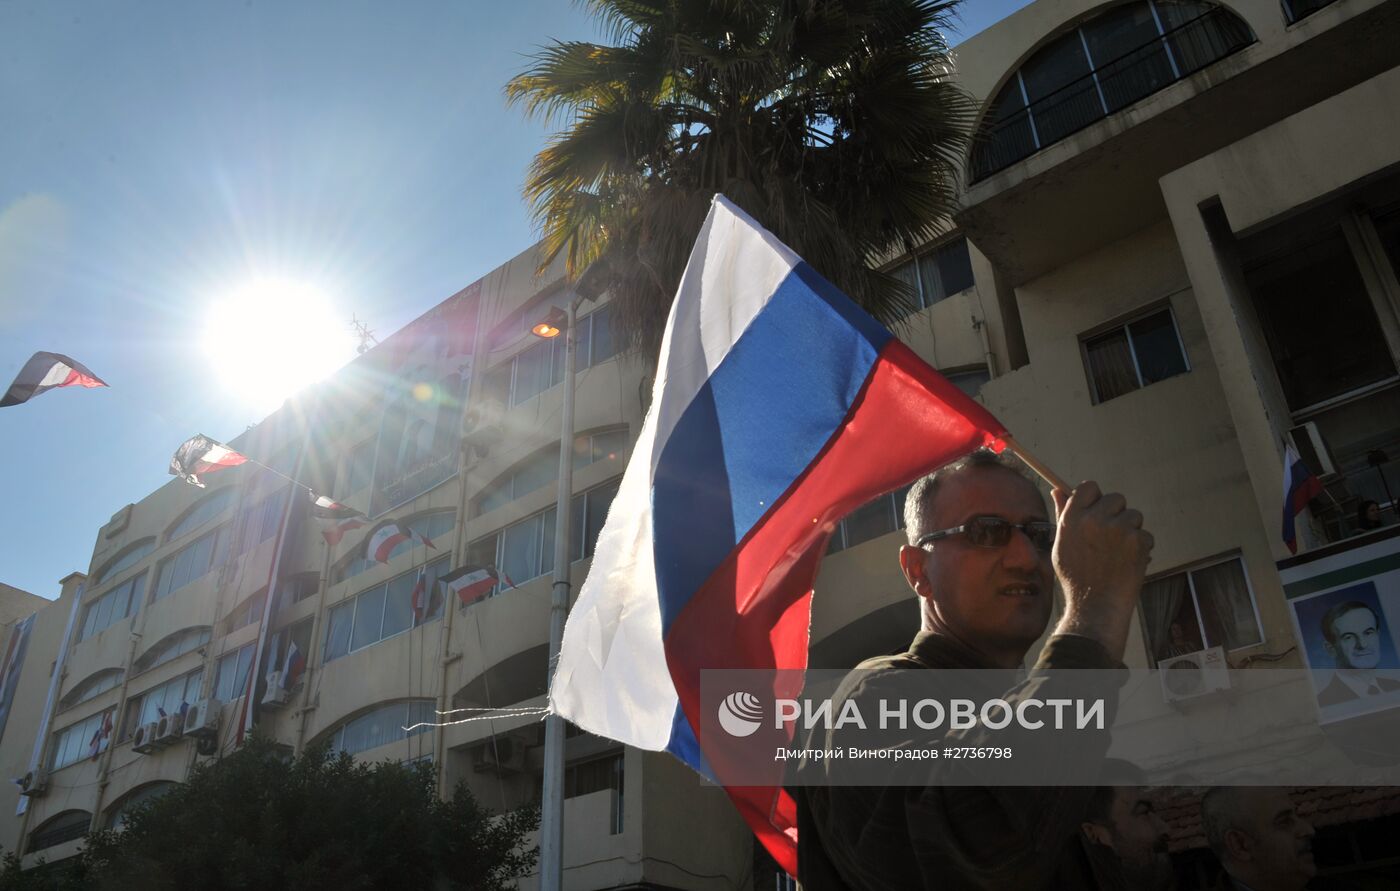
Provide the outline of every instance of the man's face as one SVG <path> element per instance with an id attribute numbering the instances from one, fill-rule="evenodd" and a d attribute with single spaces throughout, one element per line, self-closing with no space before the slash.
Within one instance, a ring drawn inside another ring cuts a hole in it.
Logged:
<path id="1" fill-rule="evenodd" d="M 1369 609 L 1357 608 L 1344 613 L 1332 623 L 1333 641 L 1326 644 L 1329 653 L 1340 668 L 1372 669 L 1378 665 L 1380 654 L 1379 638 L 1376 618 Z"/>
<path id="2" fill-rule="evenodd" d="M 1022 530 L 1013 530 L 1007 544 L 996 548 L 972 545 L 964 534 L 947 537 L 924 549 L 923 572 L 931 588 L 932 606 L 945 627 L 971 646 L 993 650 L 1020 649 L 1021 655 L 1044 631 L 1052 609 L 1053 572 L 1050 553 L 1037 550 Z M 1049 519 L 1040 493 L 1027 479 L 1005 468 L 971 466 L 942 482 L 934 495 L 931 531 L 961 526 L 977 516 L 996 516 L 1017 524 Z"/>
<path id="3" fill-rule="evenodd" d="M 1110 845 L 1117 855 L 1131 887 L 1151 890 L 1170 887 L 1173 880 L 1173 870 L 1168 850 L 1169 834 L 1167 825 L 1156 812 L 1147 790 L 1137 787 L 1116 787 L 1110 814 Z"/>
<path id="4" fill-rule="evenodd" d="M 1261 789 L 1253 800 L 1253 846 L 1250 854 L 1259 878 L 1268 880 L 1263 884 L 1269 887 L 1302 887 L 1317 871 L 1312 850 L 1312 841 L 1315 831 L 1311 824 L 1299 817 L 1286 792 L 1280 789 Z"/>

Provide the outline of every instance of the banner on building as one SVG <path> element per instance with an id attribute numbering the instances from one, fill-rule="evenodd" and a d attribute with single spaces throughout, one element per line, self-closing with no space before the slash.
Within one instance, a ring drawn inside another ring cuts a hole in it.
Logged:
<path id="1" fill-rule="evenodd" d="M 383 408 L 374 453 L 369 515 L 377 516 L 431 489 L 454 475 L 458 469 L 461 422 L 473 370 L 472 352 L 478 316 L 481 282 L 477 282 L 435 307 L 381 344 L 377 351 L 384 363 L 378 370 L 383 383 L 379 403 Z"/>
<path id="2" fill-rule="evenodd" d="M 2 740 L 13 703 L 31 631 L 37 617 L 36 613 L 15 624 L 12 629 L 7 642 L 3 661 L 0 665 L 0 740 Z"/>
<path id="3" fill-rule="evenodd" d="M 1300 649 L 1312 674 L 1320 722 L 1324 724 L 1400 708 L 1400 537 L 1400 526 L 1389 530 L 1343 541 L 1282 561 L 1278 565 Z"/>

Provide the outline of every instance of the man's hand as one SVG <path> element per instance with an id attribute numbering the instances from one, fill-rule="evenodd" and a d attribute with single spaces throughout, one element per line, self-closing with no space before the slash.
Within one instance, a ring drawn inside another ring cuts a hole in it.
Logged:
<path id="1" fill-rule="evenodd" d="M 1115 660 L 1122 660 L 1133 610 L 1138 601 L 1154 539 L 1143 527 L 1142 513 L 1128 507 L 1125 498 L 1117 493 L 1103 494 L 1097 484 L 1089 480 L 1077 486 L 1071 494 L 1058 489 L 1052 493 L 1056 505 L 1058 529 L 1052 560 L 1066 599 L 1066 611 L 1055 632 L 1084 636 L 1100 641 Z"/>

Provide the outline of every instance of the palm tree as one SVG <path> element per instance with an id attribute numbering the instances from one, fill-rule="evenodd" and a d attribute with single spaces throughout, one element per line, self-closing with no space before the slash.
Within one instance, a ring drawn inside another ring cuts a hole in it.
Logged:
<path id="1" fill-rule="evenodd" d="M 628 345 L 649 354 L 658 346 L 669 307 L 713 194 L 722 191 L 876 317 L 895 323 L 912 309 L 912 294 L 904 283 L 868 268 L 870 261 L 906 250 L 938 233 L 954 209 L 957 177 L 975 106 L 953 79 L 944 33 L 957 0 L 582 0 L 600 17 L 614 45 L 556 41 L 541 49 L 529 67 L 506 86 L 507 98 L 532 113 L 564 125 L 532 162 L 524 193 L 543 232 L 546 265 L 564 253 L 570 277 L 588 269 L 586 288 L 612 292 L 619 335 Z"/>

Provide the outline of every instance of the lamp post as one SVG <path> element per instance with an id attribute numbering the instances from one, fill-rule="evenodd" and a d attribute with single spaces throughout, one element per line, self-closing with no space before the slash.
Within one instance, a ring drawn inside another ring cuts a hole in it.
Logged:
<path id="1" fill-rule="evenodd" d="M 546 339 L 565 334 L 560 454 L 557 491 L 552 596 L 551 600 L 547 691 L 552 685 L 560 651 L 570 595 L 570 551 L 576 355 L 577 339 L 576 328 L 577 312 L 582 296 L 570 299 L 566 312 L 555 307 L 544 321 L 532 328 L 532 333 Z M 549 714 L 545 720 L 545 735 L 540 846 L 540 891 L 562 891 L 563 799 L 564 760 L 564 721 L 559 715 Z"/>

